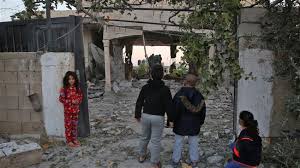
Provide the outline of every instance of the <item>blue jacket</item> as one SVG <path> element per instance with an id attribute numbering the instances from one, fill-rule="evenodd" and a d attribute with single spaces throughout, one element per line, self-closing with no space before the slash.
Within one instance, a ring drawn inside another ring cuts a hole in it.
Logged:
<path id="1" fill-rule="evenodd" d="M 173 119 L 174 125 L 173 132 L 179 135 L 186 136 L 194 136 L 199 134 L 201 125 L 203 125 L 205 119 L 206 113 L 206 107 L 203 95 L 198 91 L 194 88 L 188 87 L 182 87 L 176 94 L 173 99 L 173 113 L 174 117 Z"/>

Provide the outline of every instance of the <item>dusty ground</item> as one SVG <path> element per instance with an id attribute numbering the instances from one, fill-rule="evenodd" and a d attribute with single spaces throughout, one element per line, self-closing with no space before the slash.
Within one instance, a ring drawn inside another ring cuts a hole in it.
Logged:
<path id="1" fill-rule="evenodd" d="M 140 129 L 140 125 L 135 121 L 133 117 L 135 103 L 140 87 L 144 84 L 144 80 L 134 84 L 133 88 L 127 88 L 117 94 L 107 94 L 103 97 L 99 96 L 101 92 L 101 88 L 97 87 L 91 87 L 89 97 L 90 122 L 91 126 L 91 136 L 87 138 L 81 139 L 82 146 L 75 149 L 69 149 L 62 143 L 54 143 L 44 146 L 45 149 L 42 163 L 31 167 L 32 168 L 69 168 L 67 167 L 78 168 L 87 167 L 91 168 L 95 167 L 126 168 L 145 168 L 149 167 L 149 161 L 143 164 L 137 163 L 137 149 Z M 218 91 L 207 99 L 207 115 L 205 123 L 199 136 L 200 140 L 200 149 L 201 161 L 198 166 L 201 168 L 219 168 L 223 167 L 226 159 L 229 155 L 228 144 L 233 135 L 232 132 L 232 104 L 230 95 L 223 91 Z M 161 155 L 163 167 L 169 167 L 174 137 L 171 128 L 165 128 L 162 143 L 163 148 Z M 174 84 L 174 82 L 166 82 L 171 88 L 173 93 L 179 88 L 179 84 Z M 187 151 L 185 151 L 184 160 L 187 159 L 186 155 Z"/>

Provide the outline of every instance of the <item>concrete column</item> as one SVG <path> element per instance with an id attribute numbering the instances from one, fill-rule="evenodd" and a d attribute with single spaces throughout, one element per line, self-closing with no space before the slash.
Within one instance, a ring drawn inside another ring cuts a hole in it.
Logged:
<path id="1" fill-rule="evenodd" d="M 105 91 L 111 91 L 112 86 L 111 81 L 111 66 L 110 49 L 110 41 L 108 40 L 103 40 L 104 50 L 105 67 Z"/>
<path id="2" fill-rule="evenodd" d="M 83 41 L 84 53 L 85 67 L 87 70 L 90 60 L 91 62 L 90 58 L 89 53 L 89 46 L 92 42 L 92 36 L 91 31 L 87 26 L 83 26 Z"/>
<path id="3" fill-rule="evenodd" d="M 119 41 L 121 40 L 113 39 L 115 40 L 111 40 L 111 45 L 112 45 L 110 49 L 111 49 L 111 77 L 112 83 L 117 82 L 124 81 L 125 79 L 125 64 L 123 58 L 123 51 L 124 45 Z"/>
<path id="4" fill-rule="evenodd" d="M 214 56 L 215 58 L 215 49 L 216 49 L 214 45 L 210 45 L 209 50 L 209 55 L 208 53 L 209 59 L 213 59 Z M 209 69 L 210 67 L 213 63 L 212 61 L 209 61 Z"/>
<path id="5" fill-rule="evenodd" d="M 239 127 L 238 120 L 240 111 L 246 110 L 252 112 L 259 125 L 260 135 L 263 137 L 268 137 L 275 136 L 271 134 L 271 122 L 272 114 L 274 110 L 273 89 L 274 86 L 273 79 L 274 72 L 272 64 L 273 64 L 273 52 L 262 47 L 263 43 L 261 39 L 261 35 L 260 18 L 264 16 L 264 8 L 252 8 L 250 9 L 245 9 L 241 10 L 241 22 L 238 27 L 239 49 L 239 64 L 244 70 L 246 75 L 247 74 L 251 73 L 255 79 L 247 79 L 249 80 L 242 79 L 238 81 L 237 96 L 237 103 L 236 126 L 237 134 L 239 131 Z"/>
<path id="6" fill-rule="evenodd" d="M 57 137 L 64 137 L 65 132 L 64 121 L 64 111 L 62 103 L 59 102 L 58 98 L 60 89 L 63 85 L 62 80 L 64 76 L 67 71 L 75 71 L 74 62 L 74 56 L 70 53 L 53 53 L 49 52 L 51 53 L 46 53 L 41 56 L 42 76 L 42 88 L 43 98 L 42 96 L 43 104 L 43 118 L 46 131 L 48 136 Z"/>

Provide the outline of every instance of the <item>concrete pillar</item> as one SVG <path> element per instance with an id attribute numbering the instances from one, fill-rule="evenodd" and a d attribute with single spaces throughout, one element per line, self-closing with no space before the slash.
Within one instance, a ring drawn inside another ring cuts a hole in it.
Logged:
<path id="1" fill-rule="evenodd" d="M 260 37 L 261 35 L 260 18 L 264 16 L 264 8 L 252 8 L 250 9 L 241 9 L 241 22 L 238 27 L 239 49 L 239 64 L 244 70 L 246 74 L 252 73 L 254 79 L 247 79 L 249 80 L 242 79 L 238 81 L 237 96 L 237 103 L 236 126 L 237 133 L 240 131 L 238 121 L 240 111 L 246 110 L 252 112 L 259 125 L 260 135 L 263 137 L 271 137 L 271 119 L 274 105 L 272 89 L 273 89 L 273 77 L 274 73 L 272 64 L 273 62 L 273 52 L 262 47 L 263 42 L 262 42 Z"/>
<path id="2" fill-rule="evenodd" d="M 104 50 L 105 67 L 105 91 L 111 91 L 112 87 L 111 80 L 111 66 L 110 49 L 110 41 L 108 40 L 103 40 Z"/>
<path id="3" fill-rule="evenodd" d="M 130 45 L 125 45 L 126 56 L 125 59 L 125 76 L 126 80 L 129 80 L 129 82 L 132 78 L 133 65 L 132 62 L 132 55 L 133 45 L 129 44 Z"/>
<path id="4" fill-rule="evenodd" d="M 64 137 L 65 130 L 64 123 L 64 112 L 63 105 L 58 101 L 59 93 L 60 89 L 63 85 L 62 81 L 64 76 L 67 71 L 75 71 L 74 60 L 74 56 L 70 53 L 46 53 L 41 56 L 42 74 L 42 88 L 43 98 L 42 96 L 43 104 L 43 113 L 45 129 L 48 136 L 57 137 Z"/>
<path id="5" fill-rule="evenodd" d="M 177 50 L 177 45 L 171 45 L 170 48 L 170 54 L 171 58 L 176 58 Z"/>
<path id="6" fill-rule="evenodd" d="M 92 36 L 91 31 L 87 26 L 83 26 L 83 42 L 84 52 L 85 68 L 87 69 L 89 64 L 91 60 L 90 61 L 89 50 L 89 46 L 92 42 Z"/>
<path id="7" fill-rule="evenodd" d="M 214 45 L 210 45 L 209 50 L 208 56 L 210 60 L 212 60 L 215 56 L 215 51 L 216 49 Z M 210 61 L 209 62 L 209 69 L 210 67 L 213 63 L 214 62 Z"/>
<path id="8" fill-rule="evenodd" d="M 117 82 L 124 81 L 125 79 L 125 65 L 123 57 L 123 50 L 124 46 L 121 42 L 120 40 L 114 39 L 115 40 L 111 40 L 111 74 L 111 78 L 112 82 Z"/>

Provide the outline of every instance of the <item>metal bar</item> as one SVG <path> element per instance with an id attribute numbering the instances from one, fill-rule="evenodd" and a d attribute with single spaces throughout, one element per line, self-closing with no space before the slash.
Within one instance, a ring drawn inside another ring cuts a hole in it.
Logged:
<path id="1" fill-rule="evenodd" d="M 138 21 L 127 20 L 117 19 L 110 19 L 107 21 L 112 21 L 125 22 L 134 23 L 149 24 L 157 25 L 168 26 L 173 26 L 178 27 L 181 25 L 173 24 L 159 23 L 152 22 Z"/>
<path id="2" fill-rule="evenodd" d="M 145 57 L 148 63 L 150 63 L 148 61 L 148 57 L 146 49 L 146 43 L 145 39 L 144 32 L 142 33 L 143 43 L 144 49 Z"/>

